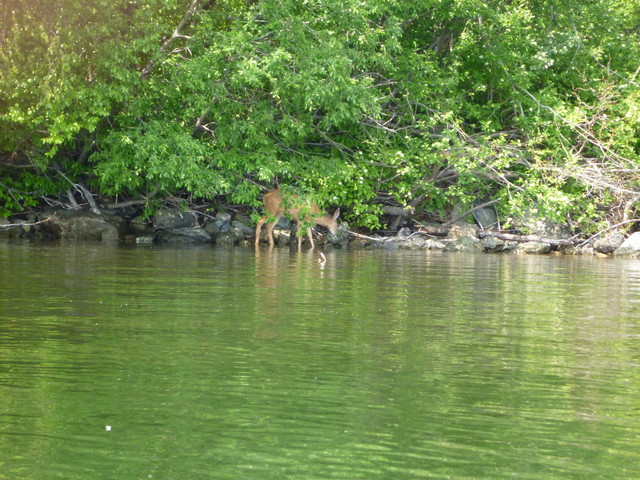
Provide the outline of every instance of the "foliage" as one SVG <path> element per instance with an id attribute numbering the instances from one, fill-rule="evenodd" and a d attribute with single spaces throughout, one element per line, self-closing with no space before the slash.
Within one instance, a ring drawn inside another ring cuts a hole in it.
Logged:
<path id="1" fill-rule="evenodd" d="M 0 91 L 9 92 L 0 102 L 0 152 L 19 152 L 43 173 L 54 166 L 87 180 L 102 194 L 138 196 L 156 192 L 206 198 L 223 195 L 231 202 L 257 206 L 261 186 L 290 185 L 321 203 L 344 206 L 350 222 L 375 228 L 381 226 L 381 205 L 409 205 L 445 219 L 454 204 L 468 205 L 480 198 L 498 198 L 503 215 L 514 219 L 531 206 L 580 230 L 590 230 L 604 214 L 611 223 L 619 221 L 629 199 L 638 194 L 640 96 L 635 59 L 639 58 L 638 1 L 602 0 L 598 2 L 441 0 L 368 1 L 266 0 L 260 2 L 102 1 L 56 0 L 53 15 L 44 15 L 51 2 L 16 3 L 3 19 L 1 67 Z M 5 207 L 16 210 L 30 205 L 12 200 Z M 15 168 L 9 172 L 15 183 L 22 181 Z"/>

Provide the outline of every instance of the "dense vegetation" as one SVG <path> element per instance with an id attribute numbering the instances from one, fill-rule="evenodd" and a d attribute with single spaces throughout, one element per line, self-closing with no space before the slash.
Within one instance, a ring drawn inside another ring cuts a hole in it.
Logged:
<path id="1" fill-rule="evenodd" d="M 414 206 L 421 213 L 445 219 L 453 205 L 467 206 L 479 199 L 495 199 L 504 219 L 516 218 L 530 208 L 585 232 L 634 218 L 640 187 L 640 90 L 637 76 L 640 71 L 640 2 L 636 0 L 367 0 L 192 0 L 5 0 L 0 22 L 0 215 L 22 211 L 45 201 L 54 204 L 84 201 L 96 194 L 109 202 L 139 200 L 151 210 L 169 198 L 194 203 L 257 205 L 263 186 L 290 185 L 327 205 L 341 205 L 351 223 L 378 228 L 382 205 Z"/>

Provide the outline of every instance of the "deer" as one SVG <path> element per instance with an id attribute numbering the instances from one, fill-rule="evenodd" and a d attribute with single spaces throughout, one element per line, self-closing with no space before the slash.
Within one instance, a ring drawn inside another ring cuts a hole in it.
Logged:
<path id="1" fill-rule="evenodd" d="M 301 219 L 300 218 L 302 210 L 303 222 L 310 224 L 320 225 L 326 227 L 334 235 L 337 231 L 337 219 L 341 210 L 336 210 L 333 215 L 323 214 L 317 205 L 312 203 L 307 207 L 301 207 L 299 202 L 296 202 L 298 195 L 292 195 L 288 197 L 288 201 L 283 204 L 282 194 L 279 189 L 274 189 L 266 193 L 263 197 L 263 201 L 266 215 L 260 218 L 256 227 L 256 232 L 255 245 L 258 246 L 260 239 L 260 231 L 263 224 L 270 218 L 275 219 L 267 223 L 267 234 L 270 247 L 274 245 L 273 233 L 273 229 L 279 218 L 284 215 L 292 218 L 297 224 L 298 230 L 300 230 Z M 312 250 L 315 246 L 312 234 L 313 227 L 306 227 Z M 301 250 L 302 236 L 298 234 L 298 249 Z"/>

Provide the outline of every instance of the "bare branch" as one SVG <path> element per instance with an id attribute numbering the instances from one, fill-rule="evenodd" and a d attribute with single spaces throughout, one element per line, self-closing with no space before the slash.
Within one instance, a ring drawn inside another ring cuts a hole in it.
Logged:
<path id="1" fill-rule="evenodd" d="M 46 222 L 50 220 L 50 218 L 45 218 L 47 219 L 40 220 L 33 223 L 18 223 L 0 224 L 0 229 L 6 228 L 4 229 L 19 227 L 26 227 L 35 226 Z"/>
<path id="2" fill-rule="evenodd" d="M 199 0 L 193 0 L 193 1 L 172 34 L 161 47 L 159 53 L 159 57 L 165 56 L 169 48 L 176 39 L 189 39 L 190 37 L 181 34 L 182 30 L 196 11 L 198 7 Z M 151 59 L 141 73 L 141 78 L 146 78 L 146 77 L 156 65 L 156 59 Z"/>
<path id="3" fill-rule="evenodd" d="M 632 223 L 640 222 L 640 219 L 630 219 L 610 226 L 598 232 L 592 236 L 583 241 L 577 245 L 578 247 L 583 246 L 590 242 L 594 239 L 603 234 L 611 230 L 618 228 L 618 227 Z"/>

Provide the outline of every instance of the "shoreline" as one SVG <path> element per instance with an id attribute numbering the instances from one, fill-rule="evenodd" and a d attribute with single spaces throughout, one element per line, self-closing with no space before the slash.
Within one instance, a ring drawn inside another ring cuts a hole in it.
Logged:
<path id="1" fill-rule="evenodd" d="M 56 210 L 31 213 L 24 219 L 14 218 L 8 219 L 0 218 L 0 238 L 44 240 L 88 240 L 117 242 L 134 245 L 175 244 L 204 244 L 253 246 L 255 239 L 255 227 L 249 216 L 219 212 L 214 216 L 197 214 L 193 211 L 163 208 L 151 218 L 145 219 L 138 215 L 129 217 L 116 210 L 105 210 L 100 213 L 77 210 Z M 460 222 L 446 227 L 418 225 L 414 228 L 403 227 L 393 234 L 386 235 L 363 231 L 353 231 L 343 224 L 336 234 L 326 233 L 316 238 L 318 250 L 338 249 L 428 250 L 494 253 L 547 254 L 640 257 L 640 231 L 627 236 L 620 229 L 586 238 L 557 238 L 553 235 L 525 235 L 497 230 L 484 229 L 475 224 Z M 275 244 L 279 247 L 287 247 L 296 238 L 288 219 L 282 217 L 274 229 Z M 260 246 L 265 242 L 265 229 L 262 229 Z M 310 249 L 307 241 L 302 249 Z"/>

